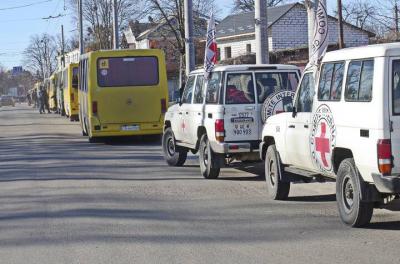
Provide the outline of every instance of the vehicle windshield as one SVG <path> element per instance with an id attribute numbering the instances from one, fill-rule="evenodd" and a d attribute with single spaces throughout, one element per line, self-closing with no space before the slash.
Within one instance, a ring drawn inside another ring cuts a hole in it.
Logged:
<path id="1" fill-rule="evenodd" d="M 101 58 L 97 60 L 97 73 L 98 85 L 102 87 L 111 87 L 134 86 L 151 86 L 158 85 L 159 81 L 159 76 L 158 61 L 157 57 L 151 56 L 145 57 L 141 56 L 139 57 L 123 57 Z"/>

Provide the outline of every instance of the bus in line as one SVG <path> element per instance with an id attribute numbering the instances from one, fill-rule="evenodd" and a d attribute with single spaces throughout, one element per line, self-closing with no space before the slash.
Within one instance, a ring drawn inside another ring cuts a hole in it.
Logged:
<path id="1" fill-rule="evenodd" d="M 72 121 L 79 121 L 79 112 L 78 89 L 78 78 L 79 64 L 68 64 L 62 71 L 62 82 L 63 100 L 65 115 Z"/>
<path id="2" fill-rule="evenodd" d="M 163 51 L 155 49 L 148 50 L 118 50 L 96 51 L 90 52 L 81 56 L 79 64 L 79 89 L 78 93 L 79 103 L 79 117 L 83 135 L 87 135 L 90 142 L 95 142 L 99 137 L 145 135 L 161 135 L 163 130 L 163 122 L 168 103 L 168 89 L 165 60 Z"/>

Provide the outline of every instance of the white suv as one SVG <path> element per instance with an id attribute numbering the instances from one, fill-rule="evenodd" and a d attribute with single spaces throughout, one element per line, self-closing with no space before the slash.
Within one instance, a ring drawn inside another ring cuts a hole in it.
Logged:
<path id="1" fill-rule="evenodd" d="M 290 182 L 300 179 L 307 181 L 314 177 L 326 177 L 336 179 L 336 193 L 338 208 L 342 221 L 351 226 L 362 226 L 370 222 L 374 207 L 378 207 L 398 197 L 400 193 L 400 44 L 384 44 L 334 51 L 326 54 L 319 69 L 307 71 L 304 73 L 295 97 L 293 112 L 274 116 L 268 119 L 262 133 L 261 156 L 265 161 L 266 178 L 269 195 L 274 199 L 285 199 L 289 194 Z"/>
<path id="2" fill-rule="evenodd" d="M 261 111 L 263 104 L 267 99 L 264 113 L 265 118 L 277 112 L 285 110 L 285 104 L 289 100 L 290 106 L 299 78 L 299 70 L 296 66 L 280 65 L 239 65 L 235 66 L 217 66 L 211 74 L 206 88 L 203 70 L 191 71 L 178 103 L 170 107 L 166 113 L 163 140 L 163 148 L 164 156 L 168 164 L 172 166 L 183 166 L 189 150 L 195 153 L 199 150 L 199 157 L 201 173 L 206 178 L 218 178 L 220 167 L 225 165 L 225 158 L 230 158 L 238 160 L 259 160 L 258 148 L 260 141 L 262 128 Z"/>

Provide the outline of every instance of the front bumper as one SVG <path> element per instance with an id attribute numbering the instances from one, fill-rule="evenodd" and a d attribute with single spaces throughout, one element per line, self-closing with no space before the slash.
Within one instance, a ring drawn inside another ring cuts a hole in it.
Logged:
<path id="1" fill-rule="evenodd" d="M 400 176 L 388 175 L 390 176 L 384 176 L 380 174 L 373 173 L 372 176 L 376 187 L 379 192 L 382 193 L 399 194 L 400 192 Z"/>
<path id="2" fill-rule="evenodd" d="M 210 142 L 212 148 L 214 152 L 224 154 L 228 154 L 233 153 L 231 154 L 238 153 L 248 153 L 258 151 L 258 149 L 254 149 L 251 144 L 252 143 L 244 142 L 223 142 L 225 143 Z"/>

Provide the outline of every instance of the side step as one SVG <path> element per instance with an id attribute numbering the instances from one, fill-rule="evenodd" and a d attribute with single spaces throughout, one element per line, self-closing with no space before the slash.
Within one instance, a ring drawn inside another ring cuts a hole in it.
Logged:
<path id="1" fill-rule="evenodd" d="M 318 182 L 324 182 L 328 179 L 322 175 L 321 174 L 306 170 L 294 167 L 290 167 L 290 166 L 284 168 L 285 172 L 287 172 L 291 174 L 290 177 L 292 180 L 297 178 L 299 181 L 299 179 L 305 181 L 305 182 L 309 182 L 314 179 Z"/>

